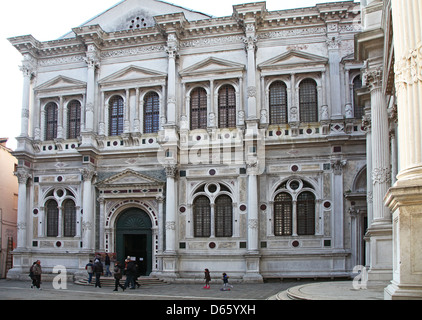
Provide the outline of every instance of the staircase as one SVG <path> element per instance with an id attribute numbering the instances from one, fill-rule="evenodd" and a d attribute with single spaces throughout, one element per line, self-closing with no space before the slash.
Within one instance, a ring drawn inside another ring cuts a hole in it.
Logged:
<path id="1" fill-rule="evenodd" d="M 144 286 L 155 286 L 168 285 L 168 283 L 163 280 L 157 278 L 147 277 L 139 277 L 137 280 L 141 287 Z M 103 287 L 114 287 L 115 283 L 115 281 L 114 277 L 106 277 L 102 276 L 100 280 L 102 288 Z M 91 284 L 88 283 L 88 278 L 86 278 L 80 279 L 75 281 L 75 284 L 79 285 L 88 286 L 94 286 L 95 284 L 95 277 L 94 275 Z M 120 281 L 120 284 L 124 285 L 126 278 L 124 275 L 123 277 Z"/>

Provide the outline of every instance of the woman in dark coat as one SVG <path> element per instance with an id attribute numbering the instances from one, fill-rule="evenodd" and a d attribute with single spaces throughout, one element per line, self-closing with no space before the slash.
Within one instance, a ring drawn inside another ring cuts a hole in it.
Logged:
<path id="1" fill-rule="evenodd" d="M 209 269 L 205 269 L 205 273 L 204 271 L 205 277 L 204 276 L 205 282 L 205 286 L 202 288 L 206 289 L 210 289 L 210 287 L 209 283 L 211 280 L 210 273 Z"/>

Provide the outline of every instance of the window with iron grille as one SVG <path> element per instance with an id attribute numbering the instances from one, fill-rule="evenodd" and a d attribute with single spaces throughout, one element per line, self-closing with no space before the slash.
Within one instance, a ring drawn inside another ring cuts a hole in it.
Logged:
<path id="1" fill-rule="evenodd" d="M 149 92 L 144 99 L 144 133 L 155 133 L 159 131 L 159 114 L 160 108 L 159 95 L 155 92 Z"/>
<path id="2" fill-rule="evenodd" d="M 79 101 L 75 100 L 74 100 L 69 103 L 68 108 L 68 138 L 71 139 L 75 139 L 79 137 L 80 136 L 81 120 L 81 105 Z"/>
<path id="3" fill-rule="evenodd" d="M 115 96 L 110 99 L 109 104 L 109 136 L 117 136 L 122 134 L 123 133 L 124 123 L 124 101 L 122 97 L 119 96 Z"/>
<path id="4" fill-rule="evenodd" d="M 58 115 L 58 107 L 56 103 L 52 102 L 51 102 L 49 103 L 48 103 L 45 109 L 45 115 L 46 115 L 45 119 L 46 123 L 45 136 L 46 140 L 53 140 L 57 138 Z"/>
<path id="5" fill-rule="evenodd" d="M 297 231 L 298 235 L 315 235 L 315 197 L 313 193 L 309 192 L 302 192 L 297 199 Z"/>
<path id="6" fill-rule="evenodd" d="M 59 215 L 58 206 L 57 202 L 53 200 L 49 200 L 47 203 L 46 207 L 47 213 L 46 211 L 47 221 L 47 237 L 57 237 L 58 235 L 58 221 Z"/>
<path id="7" fill-rule="evenodd" d="M 64 236 L 67 237 L 75 237 L 76 235 L 76 209 L 75 204 L 73 200 L 66 200 L 64 203 L 63 207 L 64 211 Z"/>
<path id="8" fill-rule="evenodd" d="M 234 87 L 230 85 L 225 85 L 219 90 L 218 97 L 218 102 L 219 124 L 219 128 L 232 128 L 236 127 L 236 93 Z"/>
<path id="9" fill-rule="evenodd" d="M 191 95 L 190 108 L 190 112 L 191 128 L 192 130 L 199 129 L 207 129 L 207 91 L 203 88 L 197 88 L 192 91 Z"/>
<path id="10" fill-rule="evenodd" d="M 215 237 L 232 237 L 233 233 L 232 229 L 233 219 L 233 208 L 232 199 L 227 195 L 222 195 L 217 198 L 215 202 Z"/>
<path id="11" fill-rule="evenodd" d="M 194 200 L 193 205 L 194 227 L 194 237 L 210 237 L 211 233 L 211 217 L 210 200 L 205 196 L 200 196 Z"/>
<path id="12" fill-rule="evenodd" d="M 358 76 L 354 79 L 353 84 L 353 97 L 354 113 L 354 117 L 357 119 L 362 119 L 362 118 L 364 115 L 364 107 L 358 104 L 358 99 L 357 90 L 361 88 L 362 86 L 362 82 L 360 76 Z"/>
<path id="13" fill-rule="evenodd" d="M 301 82 L 299 89 L 299 101 L 300 117 L 300 121 L 305 123 L 316 122 L 318 121 L 318 105 L 317 86 L 316 82 L 312 79 L 306 79 Z"/>
<path id="14" fill-rule="evenodd" d="M 275 197 L 274 204 L 274 236 L 281 236 L 292 235 L 292 212 L 293 206 L 292 197 L 287 193 L 280 193 Z"/>
<path id="15" fill-rule="evenodd" d="M 270 124 L 286 124 L 288 121 L 287 98 L 287 88 L 285 84 L 280 81 L 276 81 L 270 86 L 269 93 L 269 102 L 270 120 Z"/>

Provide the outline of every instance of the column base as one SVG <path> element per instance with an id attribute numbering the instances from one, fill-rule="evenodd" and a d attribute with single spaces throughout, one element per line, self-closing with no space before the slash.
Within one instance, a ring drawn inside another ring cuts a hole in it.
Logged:
<path id="1" fill-rule="evenodd" d="M 387 300 L 422 300 L 422 286 L 414 285 L 404 285 L 398 284 L 393 281 L 392 281 L 390 285 L 385 288 L 384 293 L 384 299 Z"/>
<path id="2" fill-rule="evenodd" d="M 174 282 L 175 279 L 179 278 L 178 270 L 177 266 L 178 262 L 178 255 L 174 252 L 166 252 L 160 257 L 162 257 L 163 265 L 163 269 L 161 273 L 161 278 L 169 282 Z"/>
<path id="3" fill-rule="evenodd" d="M 257 252 L 249 252 L 245 255 L 246 265 L 246 273 L 243 277 L 243 281 L 247 282 L 248 283 L 261 283 L 263 282 L 263 278 L 261 274 L 260 273 L 260 261 L 261 255 Z"/>

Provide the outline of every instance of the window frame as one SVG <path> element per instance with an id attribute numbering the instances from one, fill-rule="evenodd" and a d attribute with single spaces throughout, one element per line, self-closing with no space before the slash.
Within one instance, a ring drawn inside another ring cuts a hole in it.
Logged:
<path id="1" fill-rule="evenodd" d="M 158 93 L 154 91 L 150 91 L 144 95 L 144 99 L 143 110 L 144 108 L 143 129 L 144 133 L 156 133 L 159 131 L 160 121 L 160 97 Z"/>
<path id="2" fill-rule="evenodd" d="M 63 209 L 63 233 L 64 237 L 75 237 L 77 234 L 77 217 L 76 206 L 75 202 L 71 199 L 65 199 L 62 205 Z M 67 206 L 68 204 L 73 204 L 69 209 Z"/>
<path id="3" fill-rule="evenodd" d="M 81 128 L 81 102 L 78 100 L 71 100 L 67 106 L 67 135 L 68 139 L 76 139 L 80 136 Z"/>
<path id="4" fill-rule="evenodd" d="M 202 129 L 207 129 L 208 123 L 208 94 L 205 88 L 201 87 L 196 87 L 191 91 L 190 96 L 190 126 L 191 130 Z"/>
<path id="5" fill-rule="evenodd" d="M 287 86 L 284 81 L 276 80 L 269 86 L 269 103 L 270 125 L 287 124 L 288 122 L 288 99 Z M 279 84 L 280 92 L 277 97 L 275 90 Z"/>
<path id="6" fill-rule="evenodd" d="M 218 91 L 218 128 L 236 128 L 236 89 L 230 84 L 224 84 Z"/>
<path id="7" fill-rule="evenodd" d="M 49 237 L 58 237 L 59 235 L 59 211 L 58 204 L 56 200 L 52 199 L 48 200 L 45 206 L 46 210 L 46 228 L 47 228 L 46 232 L 46 236 Z"/>
<path id="8" fill-rule="evenodd" d="M 108 103 L 109 117 L 109 136 L 119 136 L 123 133 L 124 129 L 124 120 L 125 106 L 125 102 L 123 98 L 119 95 L 115 95 L 110 98 Z"/>
<path id="9" fill-rule="evenodd" d="M 46 104 L 45 109 L 45 140 L 48 141 L 53 140 L 57 138 L 58 130 L 58 107 L 57 103 L 53 102 L 50 102 Z"/>
<path id="10" fill-rule="evenodd" d="M 310 78 L 305 78 L 300 82 L 299 87 L 299 114 L 301 123 L 313 123 L 319 121 L 318 102 L 318 84 L 314 79 Z"/>
<path id="11" fill-rule="evenodd" d="M 221 194 L 216 198 L 215 203 L 214 215 L 215 223 L 215 237 L 233 237 L 233 202 L 230 196 L 225 194 Z"/>

